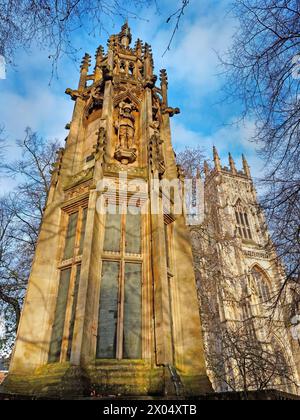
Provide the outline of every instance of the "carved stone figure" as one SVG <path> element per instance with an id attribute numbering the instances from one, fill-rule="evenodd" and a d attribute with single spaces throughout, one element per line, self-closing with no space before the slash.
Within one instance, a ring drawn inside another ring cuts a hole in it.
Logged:
<path id="1" fill-rule="evenodd" d="M 119 106 L 120 108 L 120 114 L 119 122 L 116 123 L 116 129 L 118 130 L 119 146 L 122 149 L 129 149 L 133 148 L 134 144 L 135 126 L 135 118 L 133 114 L 134 105 L 125 102 L 121 102 Z"/>

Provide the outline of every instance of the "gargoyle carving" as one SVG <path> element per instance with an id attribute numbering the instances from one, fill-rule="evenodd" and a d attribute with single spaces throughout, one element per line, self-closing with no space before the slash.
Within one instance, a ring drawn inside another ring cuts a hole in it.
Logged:
<path id="1" fill-rule="evenodd" d="M 168 107 L 166 108 L 165 108 L 161 111 L 165 114 L 169 114 L 170 117 L 173 117 L 175 115 L 181 114 L 179 113 L 181 112 L 179 108 L 176 108 Z"/>

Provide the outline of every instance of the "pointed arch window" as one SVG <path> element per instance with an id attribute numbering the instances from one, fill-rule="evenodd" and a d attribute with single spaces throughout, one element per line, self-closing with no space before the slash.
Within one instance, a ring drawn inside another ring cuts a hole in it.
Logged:
<path id="1" fill-rule="evenodd" d="M 248 210 L 244 207 L 241 201 L 239 200 L 236 205 L 235 208 L 236 223 L 237 231 L 239 235 L 242 239 L 245 239 L 252 240 L 252 234 L 250 225 L 249 220 Z"/>
<path id="2" fill-rule="evenodd" d="M 260 299 L 262 303 L 266 303 L 270 301 L 271 299 L 271 288 L 268 277 L 267 276 L 263 271 L 263 270 L 256 266 L 256 267 L 253 268 L 251 272 L 252 276 L 253 277 L 256 284 Z"/>

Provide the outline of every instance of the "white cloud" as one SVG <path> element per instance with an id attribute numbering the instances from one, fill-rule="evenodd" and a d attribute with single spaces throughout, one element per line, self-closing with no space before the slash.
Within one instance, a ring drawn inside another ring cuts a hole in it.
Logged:
<path id="1" fill-rule="evenodd" d="M 173 143 L 176 150 L 182 150 L 187 146 L 192 148 L 197 146 L 201 146 L 209 159 L 211 159 L 213 146 L 216 146 L 223 162 L 223 165 L 226 166 L 228 162 L 228 153 L 231 152 L 236 161 L 237 165 L 241 166 L 241 155 L 245 154 L 251 166 L 253 177 L 260 177 L 263 169 L 263 162 L 260 160 L 256 151 L 257 145 L 252 141 L 255 130 L 255 125 L 252 121 L 248 120 L 243 123 L 238 124 L 229 124 L 215 131 L 211 135 L 207 135 L 189 129 L 174 119 L 172 122 L 172 129 Z"/>
<path id="2" fill-rule="evenodd" d="M 15 139 L 24 139 L 25 133 L 25 128 L 30 127 L 40 135 L 49 139 L 58 139 L 62 142 L 67 135 L 67 131 L 64 128 L 66 123 L 70 121 L 74 104 L 64 93 L 67 83 L 74 83 L 74 76 L 78 79 L 78 73 L 70 71 L 70 66 L 66 63 L 62 63 L 62 76 L 59 80 L 55 79 L 49 84 L 51 76 L 51 66 L 47 57 L 44 52 L 34 50 L 29 56 L 24 53 L 20 54 L 17 68 L 9 68 L 6 81 L 2 81 L 3 90 L 0 96 L 0 125 L 4 124 L 7 143 L 11 146 L 8 154 L 11 159 L 15 159 L 18 155 L 18 150 L 15 146 Z M 68 73 L 69 81 L 66 75 Z"/>
<path id="3" fill-rule="evenodd" d="M 62 139 L 67 134 L 64 130 L 65 124 L 69 121 L 71 114 L 67 100 L 60 96 L 56 96 L 46 90 L 42 91 L 38 90 L 33 92 L 25 98 L 20 95 L 13 93 L 5 92 L 2 96 L 1 100 L 2 104 L 0 117 L 5 125 L 7 133 L 10 139 L 23 138 L 25 129 L 28 125 L 33 131 L 37 131 L 41 134 L 45 135 L 49 138 L 57 138 Z"/>
<path id="4" fill-rule="evenodd" d="M 211 0 L 202 0 L 200 6 L 197 1 L 190 4 L 181 20 L 179 29 L 177 32 L 170 49 L 163 58 L 162 56 L 170 40 L 175 21 L 167 25 L 164 20 L 167 16 L 159 16 L 152 11 L 148 13 L 149 23 L 138 22 L 136 30 L 139 36 L 146 41 L 151 43 L 155 58 L 156 69 L 165 67 L 168 68 L 170 79 L 174 83 L 178 82 L 182 83 L 183 89 L 188 85 L 201 89 L 200 95 L 212 91 L 220 86 L 221 79 L 218 74 L 220 73 L 221 69 L 219 65 L 218 53 L 222 54 L 231 46 L 234 29 L 234 20 L 225 12 L 229 2 L 225 0 L 219 0 L 217 4 L 211 4 Z M 165 2 L 163 12 L 175 10 L 177 5 L 171 6 Z"/>

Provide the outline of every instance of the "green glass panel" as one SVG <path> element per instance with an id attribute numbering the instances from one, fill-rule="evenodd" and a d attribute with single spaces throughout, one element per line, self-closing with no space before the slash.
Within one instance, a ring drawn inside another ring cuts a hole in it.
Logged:
<path id="1" fill-rule="evenodd" d="M 117 262 L 104 261 L 103 264 L 100 296 L 99 317 L 99 321 L 97 343 L 97 350 L 96 357 L 99 359 L 116 359 L 117 318 L 118 320 L 118 303 L 119 281 L 120 264 Z"/>
<path id="2" fill-rule="evenodd" d="M 130 211 L 128 213 L 126 217 L 126 253 L 133 254 L 141 254 L 141 217 L 140 210 L 139 208 L 135 208 L 134 210 L 140 212 L 137 214 L 131 214 Z"/>
<path id="3" fill-rule="evenodd" d="M 125 288 L 124 311 L 124 336 L 123 340 L 124 344 L 123 355 L 124 359 L 142 359 L 142 265 L 135 263 L 126 263 L 125 268 Z"/>
<path id="4" fill-rule="evenodd" d="M 66 238 L 64 257 L 65 260 L 72 258 L 74 254 L 74 249 L 76 236 L 76 232 L 78 217 L 78 212 L 73 214 L 69 215 L 69 220 Z"/>
<path id="5" fill-rule="evenodd" d="M 113 252 L 120 252 L 121 232 L 121 215 L 119 214 L 110 214 L 108 213 L 106 217 L 105 239 L 104 242 L 104 251 Z"/>
<path id="6" fill-rule="evenodd" d="M 59 361 L 61 352 L 61 348 L 63 336 L 67 304 L 69 287 L 70 283 L 71 269 L 61 271 L 60 281 L 57 299 L 55 314 L 54 322 L 52 330 L 52 334 L 50 346 L 49 357 L 49 363 L 54 363 Z"/>
<path id="7" fill-rule="evenodd" d="M 82 255 L 83 251 L 84 242 L 86 226 L 87 218 L 87 213 L 88 209 L 86 208 L 84 209 L 83 210 L 83 215 L 81 231 L 80 241 L 79 254 Z"/>
<path id="8" fill-rule="evenodd" d="M 70 360 L 71 354 L 72 344 L 74 332 L 75 319 L 76 311 L 78 296 L 80 278 L 81 270 L 81 266 L 77 266 L 76 276 L 74 288 L 73 299 L 72 310 L 70 323 L 69 334 L 69 339 L 67 356 L 67 360 Z"/>

